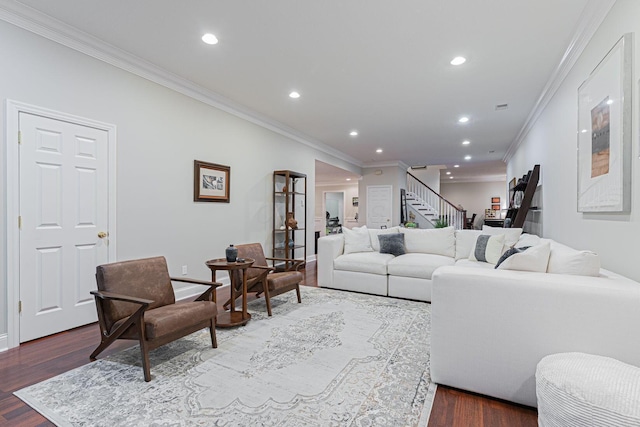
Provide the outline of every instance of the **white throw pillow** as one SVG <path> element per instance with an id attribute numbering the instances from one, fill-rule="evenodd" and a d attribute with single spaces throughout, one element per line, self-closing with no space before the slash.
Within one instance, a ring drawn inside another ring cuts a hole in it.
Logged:
<path id="1" fill-rule="evenodd" d="M 372 252 L 374 251 L 372 247 L 368 229 L 364 226 L 359 228 L 355 227 L 352 229 L 343 228 L 344 240 L 344 254 L 363 252 Z"/>
<path id="2" fill-rule="evenodd" d="M 455 260 L 468 259 L 471 252 L 475 246 L 477 236 L 481 234 L 481 230 L 473 230 L 466 229 L 462 230 L 455 230 Z"/>
<path id="3" fill-rule="evenodd" d="M 551 249 L 547 272 L 555 274 L 564 274 L 588 276 L 600 276 L 600 259 L 597 253 L 585 250 L 579 251 L 551 240 Z"/>
<path id="4" fill-rule="evenodd" d="M 487 262 L 494 265 L 498 262 L 503 252 L 505 234 L 495 235 L 488 235 L 484 234 L 477 237 L 475 245 L 468 258 L 473 261 L 478 261 Z"/>
<path id="5" fill-rule="evenodd" d="M 374 251 L 379 252 L 380 250 L 380 245 L 378 237 L 379 234 L 396 233 L 400 232 L 398 227 L 392 227 L 387 229 L 368 229 L 370 240 L 371 245 Z"/>
<path id="6" fill-rule="evenodd" d="M 550 254 L 550 243 L 547 241 L 528 248 L 521 252 L 515 253 L 507 258 L 495 268 L 499 269 L 537 272 L 546 272 Z"/>
<path id="7" fill-rule="evenodd" d="M 541 240 L 539 236 L 531 234 L 526 233 L 522 233 L 522 234 L 518 240 L 514 247 L 518 248 L 535 246 L 541 243 Z"/>
<path id="8" fill-rule="evenodd" d="M 436 229 L 416 229 L 400 228 L 401 232 L 405 234 L 405 248 L 408 253 L 418 253 L 433 254 L 454 257 L 455 253 L 455 229 L 451 227 Z"/>
<path id="9" fill-rule="evenodd" d="M 514 246 L 518 241 L 522 232 L 522 228 L 509 228 L 491 227 L 483 224 L 482 234 L 495 235 L 503 234 L 505 237 L 504 241 L 504 245 L 510 248 Z"/>

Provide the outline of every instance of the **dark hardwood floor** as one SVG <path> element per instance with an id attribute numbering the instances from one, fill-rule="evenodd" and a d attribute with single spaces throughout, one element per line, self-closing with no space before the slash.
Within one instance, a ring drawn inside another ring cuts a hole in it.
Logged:
<path id="1" fill-rule="evenodd" d="M 0 354 L 0 426 L 18 426 L 22 427 L 49 426 L 54 425 L 11 393 L 17 390 L 52 377 L 90 362 L 88 356 L 99 343 L 99 329 L 97 324 L 92 324 L 22 344 L 18 347 Z M 439 386 L 435 399 L 428 427 L 452 426 L 457 427 L 483 426 L 492 427 L 537 427 L 537 414 L 535 409 L 520 406 L 451 388 Z M 317 286 L 315 263 L 311 263 L 306 268 L 304 285 Z M 101 354 L 101 358 L 136 344 L 128 341 L 121 341 L 114 344 Z M 228 292 L 223 291 L 218 294 L 217 300 L 219 305 L 228 298 Z"/>

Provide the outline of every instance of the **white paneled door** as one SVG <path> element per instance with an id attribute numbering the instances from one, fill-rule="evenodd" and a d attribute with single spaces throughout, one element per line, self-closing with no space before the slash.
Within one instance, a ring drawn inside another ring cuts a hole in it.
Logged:
<path id="1" fill-rule="evenodd" d="M 382 228 L 391 226 L 392 216 L 392 186 L 388 185 L 376 185 L 372 186 L 367 186 L 367 196 L 366 205 L 367 215 L 366 219 L 368 228 Z"/>
<path id="2" fill-rule="evenodd" d="M 108 131 L 56 119 L 20 112 L 19 121 L 21 140 L 19 151 L 19 208 L 20 212 L 19 253 L 19 288 L 21 305 L 20 322 L 20 343 L 89 323 L 97 321 L 95 305 L 90 291 L 96 288 L 95 265 L 108 262 L 109 190 L 108 167 Z"/>

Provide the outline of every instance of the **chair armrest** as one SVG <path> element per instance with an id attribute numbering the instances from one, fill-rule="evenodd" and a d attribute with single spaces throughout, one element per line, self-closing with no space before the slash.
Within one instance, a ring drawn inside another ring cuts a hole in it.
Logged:
<path id="1" fill-rule="evenodd" d="M 95 296 L 107 300 L 114 300 L 135 303 L 148 306 L 155 301 L 151 300 L 120 294 L 104 291 L 91 291 L 90 293 Z"/>
<path id="2" fill-rule="evenodd" d="M 264 266 L 259 266 L 253 265 L 248 269 L 260 269 L 269 271 L 273 271 L 276 270 L 272 267 Z"/>
<path id="3" fill-rule="evenodd" d="M 223 286 L 221 283 L 202 280 L 196 279 L 186 278 L 170 277 L 171 282 L 172 281 L 176 281 L 190 283 L 208 286 L 212 287 L 216 287 Z"/>
<path id="4" fill-rule="evenodd" d="M 291 262 L 296 271 L 303 265 L 307 263 L 306 262 L 305 260 L 286 258 L 268 257 L 266 257 L 267 260 L 276 261 Z"/>

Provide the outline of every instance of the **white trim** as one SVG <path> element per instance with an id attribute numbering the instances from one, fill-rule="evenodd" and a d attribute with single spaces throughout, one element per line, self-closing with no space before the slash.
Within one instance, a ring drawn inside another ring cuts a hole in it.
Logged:
<path id="1" fill-rule="evenodd" d="M 5 135 L 6 157 L 6 170 L 5 181 L 7 199 L 6 210 L 6 222 L 7 250 L 6 257 L 7 273 L 6 277 L 7 291 L 7 345 L 9 349 L 19 345 L 19 315 L 18 308 L 20 279 L 19 274 L 19 236 L 17 224 L 17 219 L 20 213 L 19 208 L 19 153 L 17 139 L 19 128 L 19 113 L 23 112 L 95 128 L 106 131 L 108 140 L 109 150 L 108 182 L 109 188 L 109 208 L 108 219 L 109 241 L 108 258 L 110 263 L 116 260 L 117 233 L 116 216 L 116 125 L 109 124 L 8 99 L 6 99 L 6 131 Z"/>
<path id="2" fill-rule="evenodd" d="M 9 349 L 8 344 L 8 335 L 6 334 L 0 334 L 0 352 L 3 352 L 8 350 Z"/>
<path id="3" fill-rule="evenodd" d="M 0 0 L 0 19 L 38 35 L 158 84 L 279 134 L 322 152 L 361 167 L 361 161 L 296 130 L 280 122 L 276 121 L 177 75 L 169 72 L 153 64 L 36 10 L 19 3 Z"/>
<path id="4" fill-rule="evenodd" d="M 530 131 L 573 67 L 614 4 L 616 0 L 590 0 L 584 9 L 578 21 L 578 25 L 571 41 L 561 60 L 543 90 L 536 103 L 516 137 L 507 150 L 502 160 L 508 162 L 513 156 L 524 140 L 529 131 Z"/>

